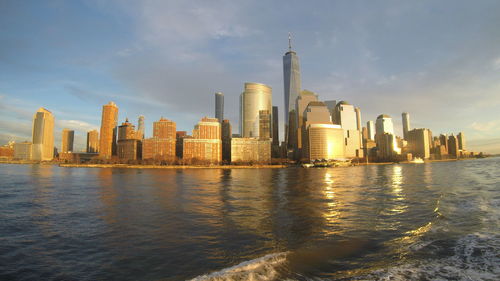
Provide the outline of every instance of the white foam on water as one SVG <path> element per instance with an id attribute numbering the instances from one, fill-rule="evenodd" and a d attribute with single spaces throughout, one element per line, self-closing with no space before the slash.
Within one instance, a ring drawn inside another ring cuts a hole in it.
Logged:
<path id="1" fill-rule="evenodd" d="M 265 256 L 251 260 L 243 262 L 237 265 L 215 272 L 209 274 L 196 277 L 191 281 L 223 281 L 242 280 L 261 281 L 274 280 L 278 277 L 278 273 L 276 267 L 284 263 L 286 259 L 287 252 L 269 254 Z"/>
<path id="2" fill-rule="evenodd" d="M 422 260 L 411 263 L 398 265 L 392 267 L 376 270 L 362 276 L 354 277 L 357 280 L 392 280 L 396 281 L 403 280 L 482 280 L 500 280 L 500 241 L 498 236 L 490 235 L 482 233 L 473 233 L 465 236 L 458 240 L 454 250 L 454 255 L 440 259 L 430 257 L 426 260 Z"/>

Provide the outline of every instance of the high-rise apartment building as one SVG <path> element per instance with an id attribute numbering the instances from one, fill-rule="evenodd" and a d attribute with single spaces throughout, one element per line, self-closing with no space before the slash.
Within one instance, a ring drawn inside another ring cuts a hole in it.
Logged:
<path id="1" fill-rule="evenodd" d="M 112 157 L 112 155 L 116 155 L 116 137 L 117 133 L 118 111 L 118 107 L 114 102 L 110 102 L 103 106 L 101 124 L 100 132 L 99 149 L 99 156 L 102 158 L 108 159 Z"/>
<path id="2" fill-rule="evenodd" d="M 242 137 L 259 137 L 260 129 L 260 110 L 267 110 L 268 113 L 272 112 L 272 89 L 266 85 L 258 83 L 245 83 L 245 87 L 243 92 L 240 96 L 240 133 Z"/>
<path id="3" fill-rule="evenodd" d="M 215 95 L 215 117 L 220 121 L 218 122 L 222 123 L 224 119 L 224 96 L 222 92 L 216 92 Z"/>
<path id="4" fill-rule="evenodd" d="M 295 103 L 299 94 L 301 90 L 301 79 L 300 72 L 299 59 L 296 52 L 292 51 L 291 42 L 291 37 L 289 33 L 289 46 L 288 50 L 283 57 L 284 88 L 284 102 L 285 108 L 284 112 L 285 134 L 285 142 L 288 143 L 289 135 L 296 135 L 297 130 L 296 117 L 296 107 Z M 291 149 L 295 148 L 293 143 L 287 147 Z M 290 119 L 294 120 L 290 125 Z"/>
<path id="5" fill-rule="evenodd" d="M 54 155 L 54 117 L 51 112 L 44 108 L 39 108 L 37 112 L 33 115 L 32 142 L 32 160 L 41 161 L 49 161 L 53 159 Z"/>
<path id="6" fill-rule="evenodd" d="M 19 160 L 32 160 L 33 144 L 30 142 L 24 141 L 26 142 L 17 142 L 13 145 L 14 151 L 14 159 Z"/>
<path id="7" fill-rule="evenodd" d="M 403 132 L 403 136 L 405 140 L 408 140 L 408 133 L 410 129 L 410 118 L 409 113 L 405 112 L 403 113 L 402 114 L 402 118 Z"/>
<path id="8" fill-rule="evenodd" d="M 195 127 L 193 130 L 193 138 L 184 138 L 183 151 L 183 159 L 186 161 L 199 161 L 213 163 L 220 163 L 222 159 L 221 130 L 221 125 L 217 119 L 204 117 Z"/>
<path id="9" fill-rule="evenodd" d="M 65 128 L 62 132 L 62 140 L 61 151 L 62 153 L 73 152 L 74 138 L 74 130 L 70 130 Z"/>
<path id="10" fill-rule="evenodd" d="M 176 156 L 176 140 L 177 138 L 176 123 L 170 120 L 166 119 L 162 117 L 160 120 L 153 123 L 153 138 L 144 139 L 142 145 L 142 159 L 152 159 L 173 162 Z"/>
<path id="11" fill-rule="evenodd" d="M 87 139 L 86 152 L 89 153 L 98 153 L 99 149 L 99 132 L 96 130 L 92 130 L 87 132 Z"/>

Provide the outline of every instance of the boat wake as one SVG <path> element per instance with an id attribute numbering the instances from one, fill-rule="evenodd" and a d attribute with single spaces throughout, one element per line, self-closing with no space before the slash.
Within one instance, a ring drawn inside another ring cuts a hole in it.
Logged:
<path id="1" fill-rule="evenodd" d="M 265 256 L 251 260 L 243 262 L 237 265 L 215 272 L 209 274 L 196 277 L 191 281 L 213 281 L 246 280 L 264 281 L 265 280 L 276 280 L 279 275 L 277 267 L 283 264 L 286 260 L 287 251 L 280 253 L 269 254 Z"/>

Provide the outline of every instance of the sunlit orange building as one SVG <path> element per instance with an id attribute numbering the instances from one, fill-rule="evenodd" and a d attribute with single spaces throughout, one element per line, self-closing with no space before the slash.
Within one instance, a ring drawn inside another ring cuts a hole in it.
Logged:
<path id="1" fill-rule="evenodd" d="M 142 145 L 142 159 L 150 159 L 170 161 L 174 161 L 176 156 L 176 123 L 172 121 L 167 119 L 162 118 L 158 121 L 153 123 L 153 138 L 144 139 Z"/>
<path id="2" fill-rule="evenodd" d="M 102 158 L 108 159 L 112 157 L 112 155 L 116 155 L 116 129 L 118 118 L 118 107 L 114 102 L 110 102 L 103 106 L 100 133 L 99 152 L 99 156 Z"/>
<path id="3" fill-rule="evenodd" d="M 183 159 L 186 161 L 200 161 L 213 163 L 217 163 L 221 162 L 222 158 L 221 130 L 221 126 L 217 119 L 204 117 L 195 127 L 193 131 L 193 138 L 184 138 L 183 151 Z"/>

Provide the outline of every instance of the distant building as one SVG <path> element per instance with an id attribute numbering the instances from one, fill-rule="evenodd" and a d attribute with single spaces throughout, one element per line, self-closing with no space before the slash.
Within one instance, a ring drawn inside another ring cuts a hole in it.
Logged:
<path id="1" fill-rule="evenodd" d="M 138 118 L 138 124 L 137 133 L 136 131 L 137 136 L 136 136 L 139 140 L 144 138 L 145 127 L 144 120 L 144 116 L 142 115 L 141 114 Z"/>
<path id="2" fill-rule="evenodd" d="M 87 132 L 87 139 L 86 152 L 89 153 L 98 153 L 99 149 L 99 132 L 96 130 L 92 130 Z"/>
<path id="3" fill-rule="evenodd" d="M 242 162 L 246 163 L 250 162 L 259 163 L 269 163 L 271 159 L 271 139 L 245 138 L 231 138 L 231 162 L 234 163 Z"/>
<path id="4" fill-rule="evenodd" d="M 302 139 L 305 135 L 307 130 L 304 121 L 305 112 L 310 102 L 318 102 L 318 95 L 312 92 L 307 90 L 302 90 L 296 100 L 296 117 L 297 131 L 294 135 L 297 139 L 292 142 L 295 146 L 294 147 L 299 156 L 295 158 L 300 158 L 302 151 L 303 143 Z"/>
<path id="5" fill-rule="evenodd" d="M 61 151 L 62 153 L 73 152 L 74 138 L 74 130 L 70 130 L 65 128 L 62 132 L 62 140 Z"/>
<path id="6" fill-rule="evenodd" d="M 54 157 L 54 117 L 51 112 L 44 108 L 39 108 L 37 112 L 33 115 L 33 126 L 32 135 L 33 139 L 32 146 L 32 150 L 33 150 L 31 154 L 32 160 L 41 161 L 51 161 Z"/>
<path id="7" fill-rule="evenodd" d="M 224 119 L 224 97 L 223 93 L 219 92 L 216 92 L 215 95 L 215 117 L 220 121 L 218 122 L 222 123 Z"/>
<path id="8" fill-rule="evenodd" d="M 459 145 L 457 137 L 452 134 L 452 135 L 448 137 L 448 154 L 456 158 L 459 156 Z"/>
<path id="9" fill-rule="evenodd" d="M 306 155 L 305 156 L 309 161 L 320 160 L 327 160 L 340 159 L 345 157 L 344 132 L 340 125 L 328 124 L 310 124 L 307 129 L 308 141 L 305 146 Z"/>
<path id="10" fill-rule="evenodd" d="M 193 138 L 183 138 L 183 159 L 186 161 L 199 161 L 213 163 L 220 163 L 222 160 L 221 126 L 221 125 L 217 119 L 204 117 L 195 127 L 193 131 Z"/>
<path id="11" fill-rule="evenodd" d="M 21 160 L 32 160 L 32 143 L 30 142 L 24 141 L 26 142 L 15 143 L 13 147 L 14 149 L 14 159 Z"/>
<path id="12" fill-rule="evenodd" d="M 138 138 L 135 130 L 135 126 L 129 123 L 128 119 L 118 127 L 118 133 L 117 150 L 118 158 L 126 161 L 130 160 L 134 160 L 141 159 L 142 149 L 142 142 Z"/>
<path id="13" fill-rule="evenodd" d="M 259 113 L 259 138 L 262 139 L 271 139 L 271 115 L 269 110 L 260 110 Z"/>
<path id="14" fill-rule="evenodd" d="M 389 115 L 384 114 L 377 116 L 376 125 L 376 131 L 375 140 L 377 144 L 378 152 L 378 157 L 384 160 L 389 160 L 397 155 L 401 153 L 401 151 L 397 144 L 397 141 L 394 133 L 394 129 L 392 119 Z"/>
<path id="15" fill-rule="evenodd" d="M 142 159 L 150 159 L 166 161 L 171 162 L 175 161 L 176 155 L 176 142 L 177 138 L 176 123 L 170 120 L 166 119 L 162 117 L 160 120 L 153 123 L 153 138 L 144 139 L 142 145 Z"/>
<path id="16" fill-rule="evenodd" d="M 293 150 L 296 145 L 297 131 L 296 107 L 295 103 L 301 90 L 301 77 L 300 72 L 299 59 L 295 51 L 292 51 L 291 42 L 291 37 L 289 34 L 289 46 L 288 50 L 283 57 L 284 90 L 284 102 L 285 110 L 284 108 L 285 139 L 285 143 L 287 143 L 288 148 Z M 293 143 L 289 143 L 291 139 Z M 244 137 L 247 136 L 243 134 Z"/>
<path id="17" fill-rule="evenodd" d="M 409 113 L 405 112 L 403 113 L 402 114 L 402 118 L 403 132 L 403 136 L 405 140 L 408 140 L 408 133 L 410 129 L 410 118 Z"/>
<path id="18" fill-rule="evenodd" d="M 280 144 L 279 135 L 279 115 L 278 108 L 277 106 L 273 106 L 272 117 L 272 132 L 273 130 L 272 139 L 272 145 L 271 149 L 272 157 L 275 158 L 281 158 Z"/>
<path id="19" fill-rule="evenodd" d="M 346 157 L 345 156 L 345 149 L 343 137 L 345 131 L 338 125 L 334 125 L 331 120 L 330 112 L 325 103 L 317 101 L 311 101 L 308 105 L 304 113 L 304 125 L 306 128 L 302 138 L 304 140 L 303 145 L 301 158 L 311 161 L 322 159 L 328 160 Z"/>
<path id="20" fill-rule="evenodd" d="M 448 153 L 449 155 L 448 142 L 448 136 L 445 134 L 441 134 L 439 137 L 439 139 L 440 145 L 444 147 L 447 155 Z"/>
<path id="21" fill-rule="evenodd" d="M 14 145 L 15 143 L 11 141 L 7 144 L 2 146 L 0 146 L 0 159 L 10 159 L 14 158 Z"/>
<path id="22" fill-rule="evenodd" d="M 231 160 L 231 146 L 232 132 L 232 128 L 230 123 L 228 119 L 224 119 L 221 125 L 222 127 L 221 131 L 222 147 L 222 160 L 226 162 L 230 162 Z"/>
<path id="23" fill-rule="evenodd" d="M 363 157 L 363 152 L 362 145 L 363 147 L 361 132 L 361 116 L 360 109 L 355 107 L 347 102 L 345 101 L 340 101 L 335 108 L 335 117 L 334 124 L 340 125 L 344 132 L 345 156 L 348 158 Z"/>
<path id="24" fill-rule="evenodd" d="M 176 131 L 176 156 L 178 159 L 182 159 L 183 157 L 183 139 L 185 138 L 189 138 L 192 136 L 188 136 L 186 131 Z"/>
<path id="25" fill-rule="evenodd" d="M 461 150 L 465 151 L 466 149 L 466 144 L 465 137 L 463 132 L 461 132 L 457 135 L 458 145 L 459 150 Z"/>
<path id="26" fill-rule="evenodd" d="M 376 130 L 375 129 L 375 125 L 373 121 L 368 121 L 367 124 L 367 139 L 371 140 L 375 140 L 375 134 Z"/>
<path id="27" fill-rule="evenodd" d="M 430 159 L 430 148 L 429 137 L 430 131 L 427 129 L 413 129 L 407 133 L 408 150 L 414 157 L 418 157 L 424 159 Z"/>
<path id="28" fill-rule="evenodd" d="M 245 88 L 243 92 L 240 96 L 240 132 L 243 137 L 259 137 L 260 129 L 260 123 L 259 114 L 261 110 L 267 110 L 268 113 L 272 112 L 272 89 L 266 85 L 258 83 L 245 83 Z"/>
<path id="29" fill-rule="evenodd" d="M 110 102 L 103 106 L 101 124 L 100 132 L 99 149 L 99 157 L 106 159 L 110 159 L 114 155 L 116 155 L 116 138 L 117 132 L 118 112 L 118 108 L 114 102 Z"/>

